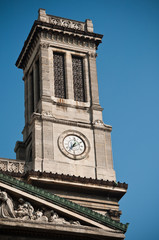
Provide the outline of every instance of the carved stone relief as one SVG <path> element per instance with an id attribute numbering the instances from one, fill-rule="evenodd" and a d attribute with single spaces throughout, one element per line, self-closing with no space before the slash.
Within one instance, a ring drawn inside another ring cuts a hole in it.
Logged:
<path id="1" fill-rule="evenodd" d="M 2 191 L 0 190 L 0 215 L 1 218 L 15 218 L 15 214 L 13 205 L 13 201 L 12 200 L 5 191 Z"/>
<path id="2" fill-rule="evenodd" d="M 40 209 L 32 206 L 32 204 L 30 202 L 26 201 L 22 198 L 20 198 L 17 200 L 13 201 L 12 199 L 5 190 L 1 190 L 0 188 L 0 218 L 13 218 L 20 219 L 26 221 L 32 221 L 47 222 L 55 224 L 75 225 L 80 225 L 80 223 L 79 221 L 67 220 L 65 218 L 61 217 L 52 209 L 47 209 L 44 207 Z"/>
<path id="3" fill-rule="evenodd" d="M 8 164 L 8 171 L 11 172 L 18 172 L 19 168 L 18 170 L 19 166 L 19 163 L 14 163 L 12 162 Z"/>
<path id="4" fill-rule="evenodd" d="M 24 173 L 24 166 L 25 164 L 21 162 L 17 162 L 8 160 L 9 161 L 5 160 L 7 161 L 0 160 L 0 170 L 5 171 L 14 172 L 19 173 L 17 172 Z"/>
<path id="5" fill-rule="evenodd" d="M 94 123 L 96 125 L 103 126 L 104 124 L 102 120 L 95 120 Z"/>
<path id="6" fill-rule="evenodd" d="M 53 117 L 53 115 L 49 110 L 48 112 L 44 111 L 43 110 L 42 115 L 45 117 Z"/>
<path id="7" fill-rule="evenodd" d="M 69 20 L 60 18 L 60 19 L 54 17 L 50 17 L 49 21 L 51 21 L 49 22 L 55 25 L 62 26 L 62 27 L 71 28 L 77 30 L 84 30 L 84 24 Z"/>
<path id="8" fill-rule="evenodd" d="M 0 170 L 5 171 L 7 171 L 7 161 L 0 161 Z"/>

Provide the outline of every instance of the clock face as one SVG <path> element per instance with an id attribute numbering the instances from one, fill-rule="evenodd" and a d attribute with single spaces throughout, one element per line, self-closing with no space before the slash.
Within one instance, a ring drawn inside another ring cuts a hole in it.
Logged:
<path id="1" fill-rule="evenodd" d="M 58 139 L 58 145 L 60 150 L 65 156 L 74 160 L 80 160 L 86 158 L 90 150 L 90 145 L 88 140 L 85 135 L 84 135 L 80 132 L 73 130 L 67 130 L 60 135 Z"/>
<path id="2" fill-rule="evenodd" d="M 65 137 L 64 140 L 64 147 L 67 152 L 74 155 L 78 155 L 82 154 L 85 150 L 85 145 L 83 140 L 79 137 L 75 135 L 69 135 Z"/>

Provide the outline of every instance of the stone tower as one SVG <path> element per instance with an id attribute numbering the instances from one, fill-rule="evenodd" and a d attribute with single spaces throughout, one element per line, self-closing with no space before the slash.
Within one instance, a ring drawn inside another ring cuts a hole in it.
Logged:
<path id="1" fill-rule="evenodd" d="M 22 142 L 17 142 L 15 148 L 16 160 L 0 158 L 0 239 L 7 240 L 11 239 L 16 240 L 38 240 L 66 239 L 77 240 L 124 240 L 128 225 L 120 222 L 120 215 L 119 202 L 126 192 L 128 187 L 126 183 L 116 182 L 113 167 L 111 140 L 111 126 L 105 125 L 102 119 L 102 109 L 99 103 L 98 86 L 96 67 L 96 51 L 103 35 L 94 33 L 92 21 L 88 20 L 81 22 L 48 15 L 44 9 L 40 9 L 38 19 L 35 21 L 16 63 L 17 67 L 23 69 L 25 89 L 25 123 Z"/>
<path id="2" fill-rule="evenodd" d="M 89 177 L 101 179 L 115 180 L 115 173 L 113 167 L 111 140 L 111 126 L 104 124 L 102 118 L 102 109 L 99 103 L 98 85 L 96 65 L 96 51 L 99 44 L 101 43 L 102 35 L 94 33 L 92 21 L 87 19 L 85 23 L 53 16 L 46 14 L 45 10 L 40 9 L 38 19 L 34 23 L 32 28 L 16 63 L 17 67 L 23 69 L 25 89 L 25 124 L 23 132 L 23 142 L 17 142 L 15 147 L 16 157 L 18 159 L 25 160 L 27 168 L 37 171 L 48 171 L 84 177 Z"/>

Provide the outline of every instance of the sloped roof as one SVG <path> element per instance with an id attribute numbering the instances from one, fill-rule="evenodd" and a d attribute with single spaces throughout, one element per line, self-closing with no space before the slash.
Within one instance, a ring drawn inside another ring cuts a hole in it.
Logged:
<path id="1" fill-rule="evenodd" d="M 108 217 L 94 211 L 86 207 L 81 206 L 64 198 L 58 196 L 47 191 L 33 186 L 33 185 L 25 183 L 24 181 L 18 180 L 15 178 L 1 172 L 0 173 L 0 181 L 15 188 L 16 189 L 24 191 L 24 192 L 32 194 L 32 195 L 45 200 L 52 203 L 62 207 L 66 209 L 68 209 L 72 211 L 95 221 L 105 226 L 122 231 L 124 233 L 126 232 L 128 227 L 128 223 L 124 224 L 121 223 L 113 220 Z"/>

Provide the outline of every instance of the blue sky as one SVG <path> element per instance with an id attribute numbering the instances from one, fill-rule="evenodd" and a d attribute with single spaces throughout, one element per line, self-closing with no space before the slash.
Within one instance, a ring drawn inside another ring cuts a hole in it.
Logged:
<path id="1" fill-rule="evenodd" d="M 131 222 L 125 238 L 131 240 L 137 239 L 152 240 L 159 239 L 158 221 L 159 207 L 158 209 L 159 195 L 158 179 L 159 163 L 159 109 L 158 105 L 159 101 L 159 11 L 159 1 L 151 0 L 100 0 L 96 1 L 92 0 L 69 1 L 59 0 L 38 0 L 18 1 L 0 0 L 0 7 L 1 11 L 0 18 L 1 26 L 0 49 L 1 83 L 0 106 L 1 111 L 0 126 L 0 157 L 11 158 L 15 158 L 14 148 L 16 140 L 22 140 L 22 136 L 21 132 L 24 125 L 24 88 L 22 78 L 22 70 L 15 68 L 15 63 L 25 40 L 35 19 L 37 19 L 39 8 L 44 8 L 48 14 L 64 17 L 81 21 L 85 21 L 85 19 L 92 19 L 94 26 L 94 31 L 98 33 L 104 34 L 103 42 L 98 48 L 97 66 L 99 86 L 100 104 L 104 108 L 103 115 L 104 122 L 113 126 L 112 137 L 112 141 L 114 165 L 118 181 L 125 182 L 129 184 L 128 192 L 120 202 L 120 208 L 123 213 L 121 219 L 122 223 Z"/>

